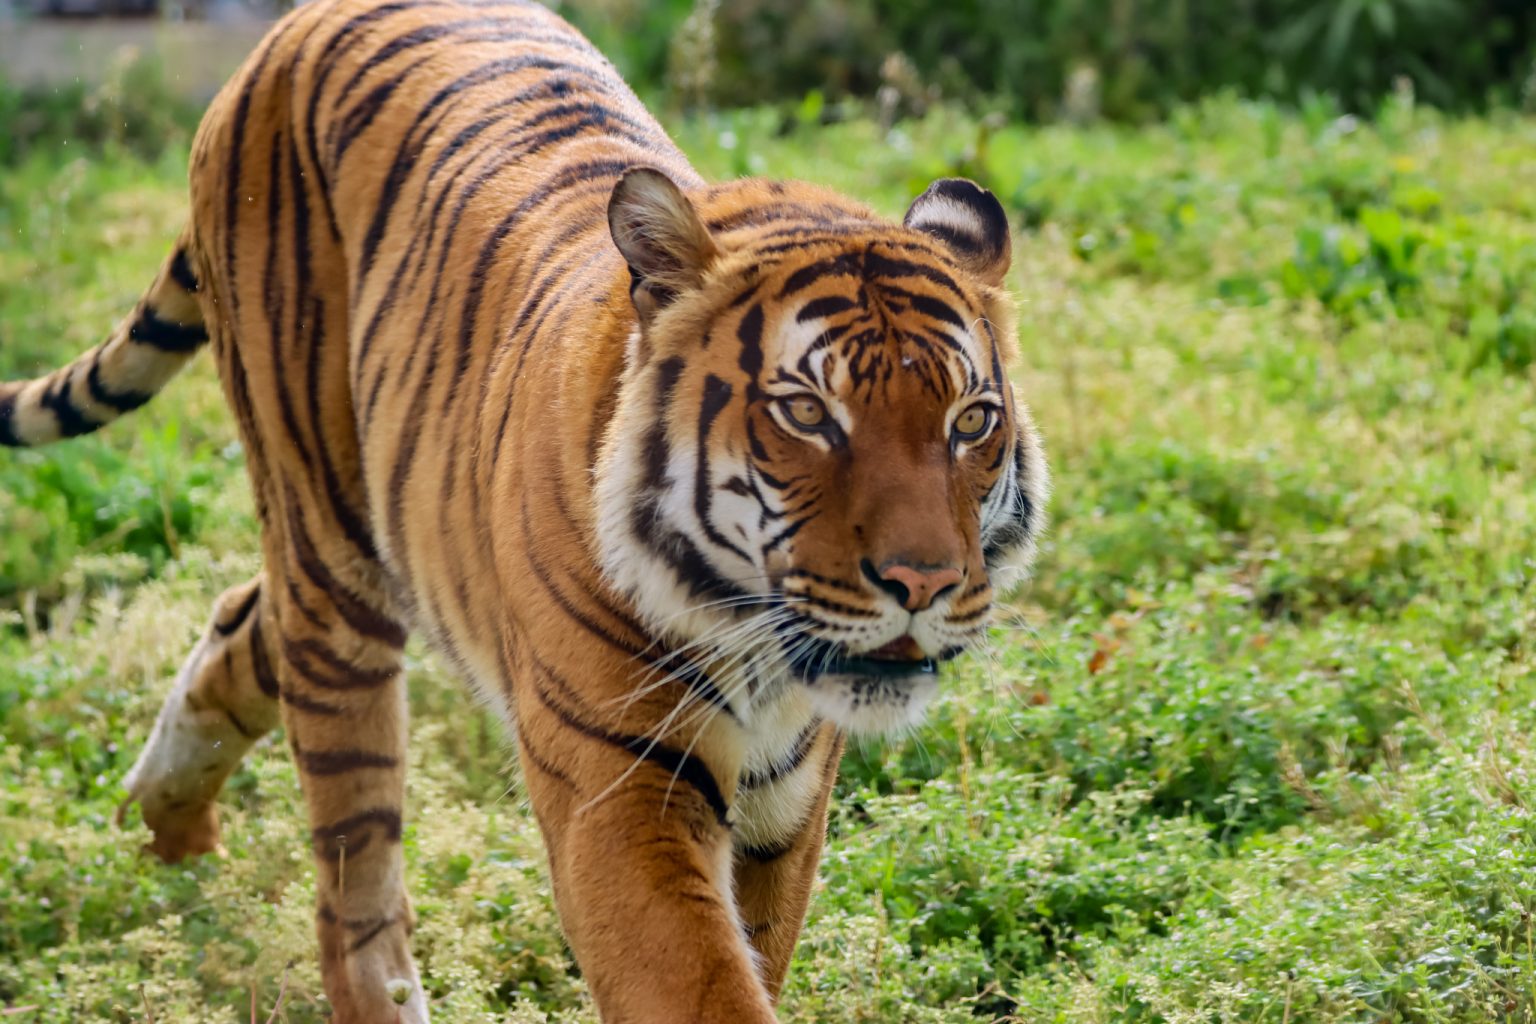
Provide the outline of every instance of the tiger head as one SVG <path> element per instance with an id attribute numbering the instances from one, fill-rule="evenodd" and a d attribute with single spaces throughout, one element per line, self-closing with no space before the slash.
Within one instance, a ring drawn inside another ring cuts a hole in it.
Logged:
<path id="1" fill-rule="evenodd" d="M 996 593 L 1027 574 L 1043 522 L 1048 473 L 1039 440 L 1005 373 L 1016 327 L 1001 285 L 1011 260 L 1007 217 L 993 194 L 964 179 L 936 180 L 911 206 L 900 227 L 810 185 L 740 182 L 699 193 L 698 206 L 660 171 L 631 170 L 616 186 L 608 209 L 612 238 L 628 264 L 637 320 L 597 482 L 598 540 L 604 571 L 658 634 L 687 645 L 728 680 L 726 697 L 744 714 L 769 691 L 802 684 L 818 714 L 856 732 L 879 732 L 914 723 L 935 691 L 937 667 L 982 639 Z"/>

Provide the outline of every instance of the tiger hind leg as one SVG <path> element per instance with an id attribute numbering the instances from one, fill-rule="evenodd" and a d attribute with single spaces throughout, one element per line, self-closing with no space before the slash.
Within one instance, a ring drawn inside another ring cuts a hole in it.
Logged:
<path id="1" fill-rule="evenodd" d="M 220 832 L 215 800 L 224 783 L 254 743 L 279 723 L 278 692 L 268 637 L 262 633 L 262 579 L 258 577 L 226 591 L 218 600 L 209 626 L 179 672 L 171 694 L 166 698 L 145 748 L 124 781 L 130 795 L 123 808 L 136 801 L 154 837 L 148 849 L 168 864 L 218 848 Z"/>

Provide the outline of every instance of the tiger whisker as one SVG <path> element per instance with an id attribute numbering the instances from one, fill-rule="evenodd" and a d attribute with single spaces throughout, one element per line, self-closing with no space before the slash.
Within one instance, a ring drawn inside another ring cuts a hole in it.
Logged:
<path id="1" fill-rule="evenodd" d="M 766 616 L 760 616 L 761 637 L 748 635 L 737 640 L 735 650 L 722 651 L 719 655 L 721 670 L 729 681 L 724 690 L 728 700 L 764 674 L 766 668 L 787 664 L 779 651 L 783 650 L 786 639 L 781 631 L 781 622 L 771 620 Z M 722 709 L 710 703 L 691 710 L 692 714 L 678 722 L 677 717 L 690 709 L 690 701 L 681 702 L 658 726 L 658 739 L 672 732 L 688 728 L 705 716 L 714 717 Z M 802 624 L 798 633 L 790 635 L 790 642 L 797 645 L 808 641 L 801 639 L 805 627 L 804 620 L 800 618 Z M 762 664 L 764 656 L 768 656 L 768 666 Z M 700 724 L 700 731 L 709 722 L 705 721 Z"/>
<path id="2" fill-rule="evenodd" d="M 707 646 L 719 651 L 735 638 L 737 634 L 746 634 L 750 636 L 753 632 L 777 627 L 780 623 L 779 618 L 788 613 L 784 608 L 776 607 L 743 620 L 724 623 L 689 644 L 686 649 L 675 651 L 668 657 L 677 658 L 683 657 L 689 649 L 696 650 Z M 696 665 L 691 659 L 687 664 L 680 665 L 657 679 L 644 679 L 629 693 L 614 700 L 623 702 L 625 711 L 642 697 L 678 679 Z M 658 670 L 663 667 L 667 659 L 658 659 L 651 667 Z"/>
<path id="3" fill-rule="evenodd" d="M 602 800 L 629 777 L 659 743 L 674 732 L 698 719 L 700 714 L 719 715 L 721 708 L 706 702 L 694 691 L 690 691 L 653 729 L 642 734 L 642 738 L 649 738 L 649 742 L 625 770 L 600 792 L 582 805 L 576 813 L 581 813 Z M 757 637 L 759 641 L 776 636 L 780 617 L 794 614 L 787 609 L 777 607 L 752 617 L 726 634 L 741 632 L 743 627 L 752 627 L 746 634 L 748 638 Z M 728 703 L 746 684 L 748 676 L 739 674 L 730 680 L 721 692 Z M 675 720 L 696 703 L 703 703 L 703 709 L 694 708 L 694 714 L 680 724 Z M 734 654 L 738 660 L 751 649 L 743 644 Z M 665 685 L 664 681 L 647 685 L 643 692 L 648 692 L 659 685 Z M 688 749 L 690 750 L 707 721 L 702 723 Z M 630 696 L 630 704 L 639 697 L 638 693 Z M 675 679 L 678 672 L 668 674 Z"/>
<path id="4" fill-rule="evenodd" d="M 652 651 L 665 644 L 666 625 L 688 615 L 711 610 L 733 611 L 739 608 L 762 604 L 778 604 L 785 595 L 770 593 L 740 595 L 704 602 L 689 606 L 657 620 L 657 636 L 630 660 L 640 661 Z M 702 639 L 695 637 L 681 648 L 672 648 L 659 660 L 663 662 L 678 655 L 682 651 Z"/>
<path id="5" fill-rule="evenodd" d="M 711 643 L 722 631 L 738 625 L 742 620 L 728 618 L 703 634 L 678 647 L 672 649 L 652 663 L 658 666 L 687 655 L 690 651 Z M 765 596 L 761 602 L 743 602 L 742 606 L 748 606 L 752 603 L 771 603 L 776 608 L 794 601 L 786 601 L 783 595 Z M 636 661 L 643 656 L 645 651 L 635 656 Z M 696 609 L 690 609 L 676 614 L 681 615 Z"/>

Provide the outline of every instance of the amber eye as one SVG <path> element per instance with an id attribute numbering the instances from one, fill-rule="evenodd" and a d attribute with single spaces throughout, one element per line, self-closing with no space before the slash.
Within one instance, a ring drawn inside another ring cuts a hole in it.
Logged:
<path id="1" fill-rule="evenodd" d="M 974 440 L 987 432 L 992 424 L 994 413 L 990 407 L 978 404 L 970 407 L 959 414 L 954 423 L 953 431 L 956 438 L 960 440 Z"/>
<path id="2" fill-rule="evenodd" d="M 803 428 L 812 429 L 822 426 L 828 422 L 829 415 L 825 405 L 816 397 L 809 395 L 795 395 L 781 400 L 781 405 L 786 415 L 797 425 Z"/>

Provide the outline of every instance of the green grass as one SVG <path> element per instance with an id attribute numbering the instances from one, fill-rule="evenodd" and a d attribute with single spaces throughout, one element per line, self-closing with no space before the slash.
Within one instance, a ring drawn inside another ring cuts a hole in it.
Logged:
<path id="1" fill-rule="evenodd" d="M 1536 486 L 1536 191 L 1536 121 L 1447 119 L 1399 103 L 1370 126 L 1340 119 L 1322 102 L 1296 114 L 1221 100 L 1141 130 L 983 126 L 947 111 L 884 135 L 870 122 L 798 129 L 765 111 L 678 122 L 675 134 L 705 173 L 798 176 L 833 184 L 894 214 L 936 174 L 971 173 L 1000 193 L 1021 227 L 1011 285 L 1023 303 L 1017 380 L 1048 437 L 1057 476 L 1054 526 L 1037 582 L 1013 598 L 990 651 L 955 670 L 931 724 L 904 740 L 853 749 L 846 759 L 820 884 L 781 1016 L 820 1024 L 997 1020 L 1084 1022 L 1530 1022 L 1536 1019 L 1536 751 Z M 143 826 L 113 827 L 121 780 L 216 593 L 253 571 L 256 544 L 239 447 L 206 362 L 128 422 L 70 445 L 0 459 L 0 1007 L 32 1006 L 17 1021 L 128 1021 L 243 1021 L 254 988 L 265 1017 L 289 962 L 287 1021 L 320 1019 L 310 922 L 313 885 L 295 776 L 281 743 L 258 749 L 225 794 L 227 858 L 168 868 L 139 855 Z M 414 943 L 441 1021 L 594 1021 L 559 935 L 534 828 L 497 732 L 434 659 L 412 648 L 413 766 L 406 851 L 421 924 Z M 128 309 L 182 218 L 184 161 L 117 154 L 86 162 L 42 149 L 0 176 L 0 374 L 18 376 L 68 359 Z"/>

